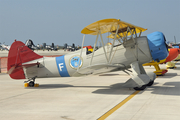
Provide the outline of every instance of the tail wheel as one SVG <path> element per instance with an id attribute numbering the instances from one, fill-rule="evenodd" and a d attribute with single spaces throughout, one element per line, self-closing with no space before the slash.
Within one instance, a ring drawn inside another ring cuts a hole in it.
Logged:
<path id="1" fill-rule="evenodd" d="M 29 87 L 34 87 L 34 85 L 35 85 L 33 81 L 30 81 L 29 83 Z"/>
<path id="2" fill-rule="evenodd" d="M 27 87 L 39 87 L 39 84 L 36 83 L 35 85 L 35 78 L 38 76 L 36 76 L 32 78 L 28 78 L 30 79 L 26 81 L 23 82 L 25 82 L 24 86 Z"/>

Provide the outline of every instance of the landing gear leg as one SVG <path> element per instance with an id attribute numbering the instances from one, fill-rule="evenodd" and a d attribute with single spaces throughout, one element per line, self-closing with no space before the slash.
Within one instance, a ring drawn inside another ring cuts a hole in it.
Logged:
<path id="1" fill-rule="evenodd" d="M 36 77 L 31 78 L 26 81 L 24 81 L 25 85 L 24 83 L 24 87 L 38 87 L 40 85 L 36 83 L 35 85 L 35 78 L 38 76 L 34 76 Z"/>

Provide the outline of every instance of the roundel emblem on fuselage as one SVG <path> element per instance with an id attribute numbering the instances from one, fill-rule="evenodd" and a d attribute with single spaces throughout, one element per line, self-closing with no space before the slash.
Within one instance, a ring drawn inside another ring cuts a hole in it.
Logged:
<path id="1" fill-rule="evenodd" d="M 70 67 L 74 69 L 77 69 L 79 67 L 80 68 L 81 67 L 83 62 L 82 63 L 82 58 L 81 60 L 79 56 L 73 56 L 70 60 Z"/>

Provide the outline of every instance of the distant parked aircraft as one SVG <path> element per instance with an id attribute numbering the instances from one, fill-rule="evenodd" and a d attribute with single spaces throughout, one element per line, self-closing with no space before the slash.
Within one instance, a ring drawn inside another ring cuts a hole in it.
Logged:
<path id="1" fill-rule="evenodd" d="M 49 50 L 54 51 L 52 50 L 57 51 L 58 50 L 54 45 L 54 43 L 51 44 L 53 45 L 46 45 L 46 43 L 43 43 L 43 52 L 46 48 L 49 52 Z"/>
<path id="2" fill-rule="evenodd" d="M 8 50 L 9 52 L 10 46 L 8 45 L 3 44 L 5 43 L 2 44 L 0 43 L 2 48 L 0 49 L 3 50 Z"/>
<path id="3" fill-rule="evenodd" d="M 64 45 L 64 51 L 74 51 L 78 49 L 76 48 L 74 43 L 71 45 L 73 46 L 71 46 L 66 43 Z"/>
<path id="4" fill-rule="evenodd" d="M 34 45 L 33 41 L 30 39 L 28 39 L 25 43 L 25 45 L 29 47 L 30 49 L 34 51 L 35 50 L 39 50 L 40 48 Z"/>

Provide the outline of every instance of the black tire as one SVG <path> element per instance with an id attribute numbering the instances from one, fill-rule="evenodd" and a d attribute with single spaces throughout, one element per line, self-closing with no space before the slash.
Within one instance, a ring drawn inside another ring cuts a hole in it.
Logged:
<path id="1" fill-rule="evenodd" d="M 162 74 L 160 75 L 156 75 L 159 76 L 164 76 L 166 74 Z"/>
<path id="2" fill-rule="evenodd" d="M 34 82 L 32 81 L 30 82 L 29 83 L 29 87 L 34 87 Z"/>
<path id="3" fill-rule="evenodd" d="M 134 90 L 144 90 L 146 87 L 146 85 L 141 86 L 143 87 L 135 87 Z"/>
<path id="4" fill-rule="evenodd" d="M 154 81 L 150 81 L 147 85 L 148 86 L 152 86 L 154 83 Z"/>

